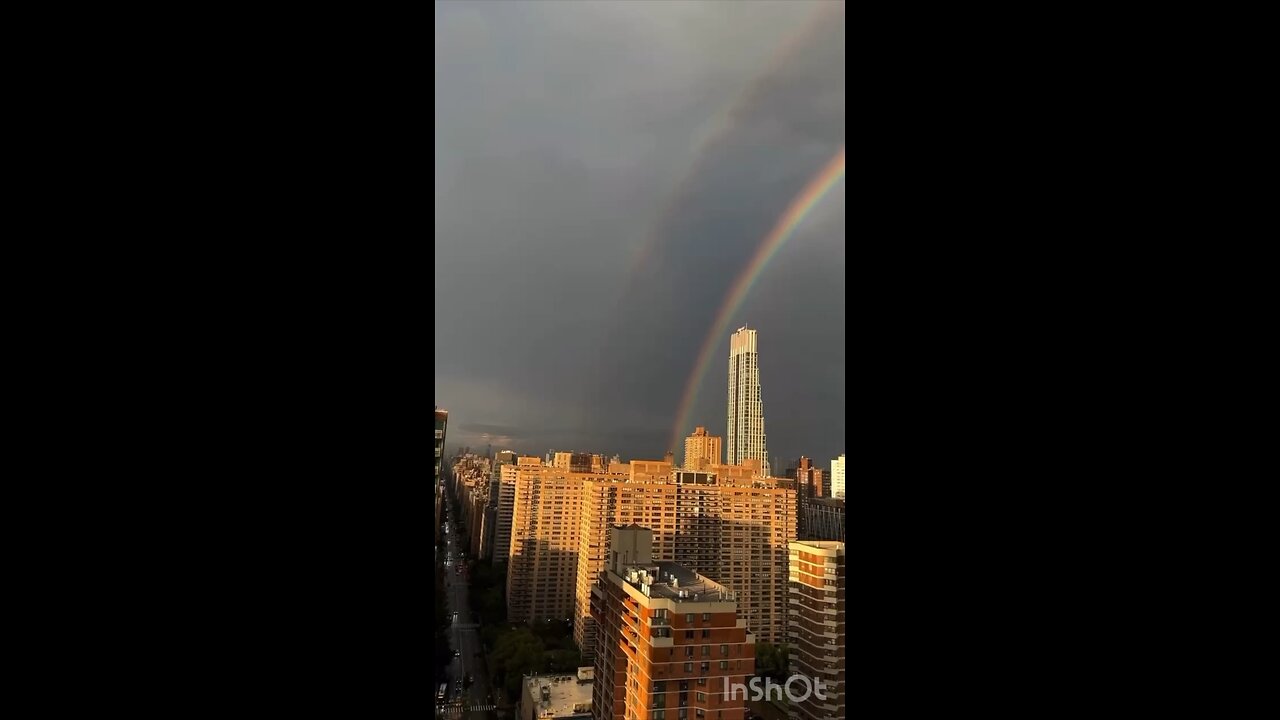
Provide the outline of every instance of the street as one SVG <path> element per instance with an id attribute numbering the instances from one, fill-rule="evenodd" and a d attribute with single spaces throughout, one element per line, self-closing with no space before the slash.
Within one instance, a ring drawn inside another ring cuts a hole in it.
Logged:
<path id="1" fill-rule="evenodd" d="M 461 709 L 455 707 L 438 709 L 438 714 L 444 717 L 460 717 L 465 712 L 468 717 L 494 717 L 494 707 L 488 675 L 484 665 L 483 650 L 476 617 L 469 606 L 468 587 L 469 578 L 465 570 L 465 560 L 460 557 L 460 541 L 452 512 L 448 512 L 446 521 L 445 546 L 445 578 L 448 607 L 452 624 L 449 632 L 451 650 L 461 654 L 454 657 L 449 669 L 450 684 L 447 697 L 450 702 L 461 702 Z M 473 682 L 468 688 L 464 682 L 468 674 Z M 464 567 L 462 575 L 456 571 L 460 562 Z"/>

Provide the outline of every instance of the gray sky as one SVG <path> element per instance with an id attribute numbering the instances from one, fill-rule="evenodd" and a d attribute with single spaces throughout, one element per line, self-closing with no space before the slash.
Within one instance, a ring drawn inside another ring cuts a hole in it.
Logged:
<path id="1" fill-rule="evenodd" d="M 551 448 L 659 459 L 669 446 L 680 398 L 702 344 L 730 287 L 796 195 L 844 144 L 844 11 L 839 2 L 622 0 L 437 2 L 435 77 L 436 405 L 450 411 L 449 450 L 461 444 L 542 454 Z M 765 425 L 770 453 L 787 462 L 804 453 L 823 465 L 845 449 L 844 181 L 821 200 L 763 271 L 729 325 L 758 328 Z M 718 341 L 690 419 L 723 436 L 726 424 L 728 332 Z"/>

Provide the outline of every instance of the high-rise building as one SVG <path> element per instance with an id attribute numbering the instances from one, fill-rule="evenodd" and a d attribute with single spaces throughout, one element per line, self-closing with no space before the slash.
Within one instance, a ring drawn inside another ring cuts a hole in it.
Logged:
<path id="1" fill-rule="evenodd" d="M 757 345 L 757 331 L 743 326 L 731 336 L 728 383 L 727 464 L 741 464 L 745 459 L 759 459 L 765 477 L 771 474 L 766 446 Z"/>
<path id="2" fill-rule="evenodd" d="M 791 705 L 792 717 L 802 720 L 834 720 L 845 716 L 846 629 L 845 622 L 845 591 L 846 559 L 844 543 L 833 541 L 796 541 L 790 543 L 789 576 L 791 597 L 789 630 L 790 642 L 790 674 L 823 681 L 825 700 L 814 694 L 804 701 Z"/>
<path id="3" fill-rule="evenodd" d="M 438 485 L 441 481 L 442 458 L 443 458 L 448 416 L 448 412 L 437 407 L 435 409 L 435 480 Z"/>
<path id="4" fill-rule="evenodd" d="M 586 660 L 594 656 L 597 632 L 590 614 L 590 589 L 598 582 L 609 547 L 608 528 L 620 524 L 640 524 L 653 529 L 653 555 L 659 559 L 678 561 L 740 593 L 739 611 L 748 628 L 764 642 L 785 643 L 787 587 L 784 572 L 788 543 L 797 537 L 795 491 L 777 487 L 775 481 L 744 472 L 741 477 L 718 477 L 714 474 L 674 471 L 669 461 L 637 461 L 611 465 L 606 473 L 575 473 L 540 464 L 537 458 L 521 458 L 518 466 L 503 466 L 493 559 L 510 559 L 507 581 L 509 618 L 519 623 L 574 618 L 574 639 Z M 574 581 L 564 582 L 566 571 Z"/>
<path id="5" fill-rule="evenodd" d="M 511 523 L 510 557 L 507 578 L 507 618 L 513 622 L 565 621 L 573 618 L 579 565 L 580 539 L 585 481 L 607 479 L 604 475 L 572 472 L 559 467 L 521 464 L 515 467 L 514 498 Z"/>
<path id="6" fill-rule="evenodd" d="M 683 464 L 683 469 L 695 471 L 707 471 L 711 465 L 721 465 L 722 438 L 709 435 L 705 427 L 699 426 L 685 441 Z"/>
<path id="7" fill-rule="evenodd" d="M 838 458 L 831 461 L 831 474 L 830 479 L 831 493 L 831 497 L 845 499 L 845 455 L 841 454 Z"/>
<path id="8" fill-rule="evenodd" d="M 581 513 L 577 533 L 578 557 L 574 623 L 574 637 L 585 660 L 595 654 L 597 630 L 590 614 L 590 591 L 604 568 L 609 547 L 609 527 L 636 524 L 651 528 L 653 557 L 679 562 L 739 592 L 739 613 L 750 630 L 764 642 L 785 643 L 787 585 L 784 572 L 788 542 L 796 537 L 795 491 L 777 487 L 775 480 L 758 478 L 745 471 L 741 477 L 719 477 L 715 474 L 673 470 L 668 462 L 639 461 L 613 466 L 604 476 L 574 475 L 583 478 Z M 532 592 L 561 593 L 568 589 L 544 584 Z"/>
<path id="9" fill-rule="evenodd" d="M 602 636 L 595 662 L 592 716 L 595 720 L 655 720 L 669 713 L 671 720 L 744 720 L 744 701 L 730 697 L 726 690 L 734 685 L 743 685 L 755 671 L 755 637 L 738 620 L 735 592 L 678 563 L 651 559 L 648 549 L 652 531 L 635 525 L 611 528 L 610 561 L 592 592 L 591 609 Z"/>
<path id="10" fill-rule="evenodd" d="M 520 456 L 515 465 L 501 464 L 493 549 L 493 563 L 507 565 L 511 554 L 512 524 L 516 498 L 516 483 L 520 469 L 543 467 L 541 459 L 535 456 Z"/>

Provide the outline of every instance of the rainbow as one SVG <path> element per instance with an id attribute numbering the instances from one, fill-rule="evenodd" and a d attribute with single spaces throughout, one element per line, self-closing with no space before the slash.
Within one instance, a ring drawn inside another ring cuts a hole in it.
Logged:
<path id="1" fill-rule="evenodd" d="M 680 203 L 689 195 L 693 182 L 700 177 L 702 168 L 714 148 L 727 138 L 757 102 L 778 72 L 814 35 L 838 20 L 843 13 L 843 3 L 819 2 L 805 20 L 778 45 L 770 59 L 738 95 L 736 101 L 726 107 L 714 118 L 710 131 L 691 147 L 691 161 L 678 182 L 665 199 L 655 222 L 642 243 L 633 254 L 626 275 L 627 283 L 618 303 L 626 302 L 641 269 L 648 264 L 658 240 L 662 236 Z"/>
<path id="2" fill-rule="evenodd" d="M 762 242 L 753 257 L 731 286 L 701 347 L 692 373 L 689 377 L 679 404 L 670 447 L 674 451 L 681 446 L 679 441 L 688 428 L 690 412 L 707 370 L 712 352 L 728 328 L 728 324 L 767 264 L 821 199 L 845 176 L 845 149 L 843 145 L 836 154 L 794 199 Z"/>

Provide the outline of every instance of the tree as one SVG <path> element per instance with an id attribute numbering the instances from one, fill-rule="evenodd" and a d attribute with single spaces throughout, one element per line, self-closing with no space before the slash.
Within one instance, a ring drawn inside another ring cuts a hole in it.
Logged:
<path id="1" fill-rule="evenodd" d="M 762 642 L 756 644 L 756 654 L 755 675 L 759 677 L 770 677 L 781 680 L 789 675 L 789 649 L 786 645 L 777 646 Z"/>

